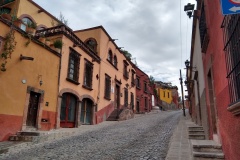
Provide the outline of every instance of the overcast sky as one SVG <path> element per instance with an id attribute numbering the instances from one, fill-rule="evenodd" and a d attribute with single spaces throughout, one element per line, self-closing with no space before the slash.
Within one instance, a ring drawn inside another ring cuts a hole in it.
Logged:
<path id="1" fill-rule="evenodd" d="M 46 10 L 58 18 L 61 12 L 68 21 L 68 26 L 74 30 L 84 29 L 102 25 L 113 39 L 117 39 L 116 44 L 131 53 L 133 58 L 135 59 L 139 68 L 149 75 L 153 76 L 157 80 L 165 82 L 169 82 L 179 87 L 179 92 L 181 91 L 179 79 L 179 71 L 181 68 L 185 81 L 184 61 L 190 57 L 190 50 L 192 19 L 189 19 L 184 11 L 184 6 L 188 3 L 195 3 L 195 0 L 67 0 L 50 0 L 33 0 Z"/>

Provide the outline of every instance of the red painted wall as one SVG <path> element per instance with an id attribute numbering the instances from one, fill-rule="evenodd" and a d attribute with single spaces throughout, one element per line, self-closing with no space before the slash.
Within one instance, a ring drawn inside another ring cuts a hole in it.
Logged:
<path id="1" fill-rule="evenodd" d="M 210 0 L 212 1 L 205 0 L 205 11 L 207 22 L 207 26 L 210 37 L 210 40 L 206 54 L 203 53 L 204 72 L 205 72 L 206 96 L 209 117 L 210 135 L 210 139 L 214 138 L 213 137 L 213 133 L 211 121 L 212 121 L 211 115 L 209 94 L 208 90 L 209 90 L 207 78 L 208 73 L 210 68 L 212 68 L 213 88 L 214 86 L 215 103 L 217 118 L 217 125 L 219 137 L 223 147 L 223 151 L 225 155 L 225 160 L 239 160 L 240 156 L 240 151 L 239 153 L 240 147 L 240 116 L 236 117 L 231 113 L 227 111 L 227 108 L 230 103 L 228 91 L 228 82 L 226 76 L 227 75 L 226 70 L 225 54 L 223 50 L 224 46 L 223 41 L 223 33 L 221 27 L 222 22 L 224 17 L 221 13 L 220 2 L 219 0 Z"/>
<path id="2" fill-rule="evenodd" d="M 100 123 L 106 120 L 113 111 L 114 110 L 114 106 L 113 103 L 110 103 L 110 104 L 102 109 L 95 113 L 95 116 L 96 124 Z"/>
<path id="3" fill-rule="evenodd" d="M 140 80 L 140 87 L 139 89 L 136 85 L 136 101 L 139 101 L 140 105 L 140 109 L 139 110 L 140 113 L 150 112 L 151 108 L 152 108 L 151 101 L 151 94 L 146 93 L 144 90 L 144 82 L 147 82 L 147 85 L 149 84 L 149 79 L 148 75 L 139 69 L 140 68 L 135 67 L 134 69 L 136 70 L 136 76 L 138 76 Z M 146 108 L 145 106 L 145 97 L 147 97 L 147 102 L 148 104 Z M 150 92 L 152 92 L 150 88 L 148 87 L 150 86 L 147 86 L 148 89 L 148 93 L 150 89 Z"/>
<path id="4" fill-rule="evenodd" d="M 16 116 L 0 114 L 0 141 L 4 141 L 8 140 L 9 136 L 12 135 L 17 134 L 15 133 L 18 133 L 16 132 L 21 130 L 23 117 L 21 116 Z"/>
<path id="5" fill-rule="evenodd" d="M 47 122 L 41 122 L 41 129 L 39 130 L 46 131 L 52 129 L 54 129 L 56 125 L 56 112 L 47 111 L 43 110 L 42 115 L 42 119 L 47 119 Z"/>

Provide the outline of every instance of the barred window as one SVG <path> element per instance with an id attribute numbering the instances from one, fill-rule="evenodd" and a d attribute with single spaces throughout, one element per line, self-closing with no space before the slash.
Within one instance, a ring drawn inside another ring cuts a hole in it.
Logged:
<path id="1" fill-rule="evenodd" d="M 93 64 L 89 61 L 86 59 L 85 60 L 85 67 L 84 78 L 84 82 L 83 86 L 88 89 L 92 89 L 92 80 L 93 68 Z"/>
<path id="2" fill-rule="evenodd" d="M 89 39 L 85 42 L 88 47 L 92 49 L 96 54 L 97 50 L 97 43 L 95 39 L 91 38 Z"/>
<path id="3" fill-rule="evenodd" d="M 117 69 L 117 65 L 118 61 L 117 63 L 117 57 L 115 56 L 114 55 L 113 64 Z"/>
<path id="4" fill-rule="evenodd" d="M 224 44 L 224 48 L 226 59 L 227 75 L 229 87 L 230 99 L 231 103 L 234 103 L 240 101 L 240 51 L 240 17 L 239 13 L 234 15 L 229 15 L 224 17 L 222 25 L 223 33 Z"/>
<path id="5" fill-rule="evenodd" d="M 135 84 L 135 72 L 136 71 L 132 70 L 132 74 L 131 83 L 133 87 Z"/>
<path id="6" fill-rule="evenodd" d="M 124 78 L 128 79 L 129 77 L 129 73 L 127 69 L 127 68 L 129 64 L 125 61 L 127 60 L 124 60 L 123 63 L 124 64 L 123 73 Z"/>
<path id="7" fill-rule="evenodd" d="M 147 92 L 147 82 L 144 82 L 144 92 Z"/>
<path id="8" fill-rule="evenodd" d="M 140 82 L 140 78 L 138 77 L 136 77 L 136 87 L 140 89 L 141 87 Z"/>
<path id="9" fill-rule="evenodd" d="M 108 60 L 111 64 L 112 63 L 113 55 L 111 50 L 109 50 L 108 55 Z"/>
<path id="10" fill-rule="evenodd" d="M 209 36 L 207 32 L 206 16 L 205 15 L 204 2 L 202 5 L 201 14 L 199 22 L 199 23 L 200 39 L 202 51 L 203 53 L 207 53 L 206 52 L 208 46 L 209 40 Z"/>
<path id="11" fill-rule="evenodd" d="M 124 88 L 124 106 L 127 107 L 128 107 L 128 89 L 126 88 Z"/>
<path id="12" fill-rule="evenodd" d="M 79 77 L 79 73 L 80 57 L 81 55 L 71 48 L 70 49 L 69 60 L 68 67 L 68 71 L 67 80 L 68 80 L 74 83 L 79 84 L 78 81 Z"/>
<path id="13" fill-rule="evenodd" d="M 111 99 L 110 95 L 111 91 L 111 77 L 106 74 L 105 75 L 105 96 L 104 97 L 109 100 Z"/>

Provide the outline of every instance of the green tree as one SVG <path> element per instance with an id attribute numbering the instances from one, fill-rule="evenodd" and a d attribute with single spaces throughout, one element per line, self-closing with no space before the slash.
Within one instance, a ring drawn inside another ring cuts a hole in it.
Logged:
<path id="1" fill-rule="evenodd" d="M 150 81 L 150 85 L 152 85 L 156 82 L 155 81 L 154 77 L 150 75 L 149 79 Z"/>
<path id="2" fill-rule="evenodd" d="M 131 53 L 129 53 L 129 52 L 125 50 L 121 50 L 122 54 L 123 53 L 130 61 L 132 56 Z"/>

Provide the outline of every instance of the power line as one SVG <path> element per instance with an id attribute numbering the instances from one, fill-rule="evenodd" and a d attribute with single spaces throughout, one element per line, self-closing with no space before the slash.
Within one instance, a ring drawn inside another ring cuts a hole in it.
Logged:
<path id="1" fill-rule="evenodd" d="M 181 65 L 180 65 L 182 69 L 182 29 L 181 25 L 182 27 L 181 16 L 181 0 L 180 1 L 180 10 L 179 8 L 180 11 L 180 15 L 179 13 L 180 17 L 180 44 L 181 50 L 180 48 L 181 56 Z"/>

